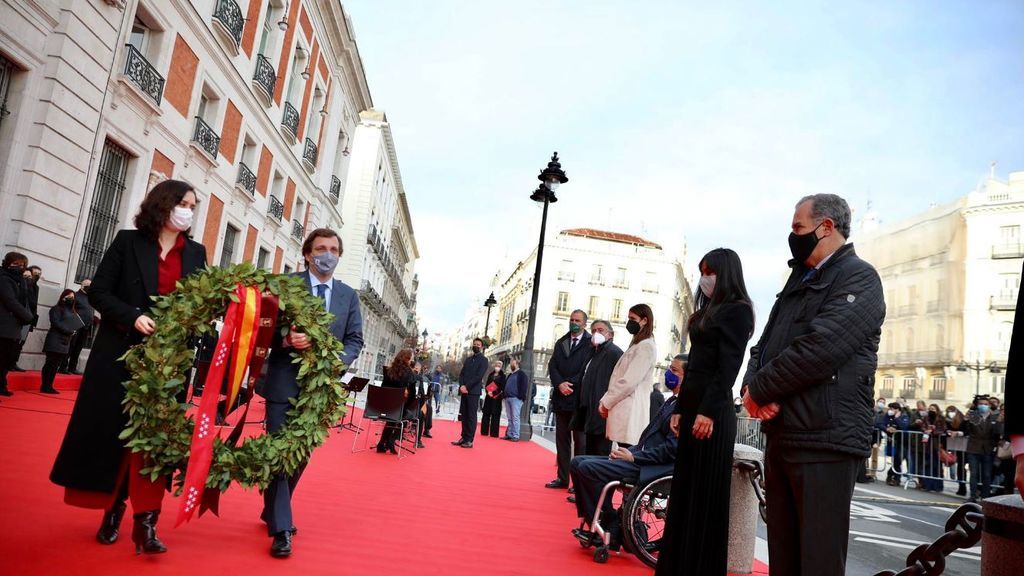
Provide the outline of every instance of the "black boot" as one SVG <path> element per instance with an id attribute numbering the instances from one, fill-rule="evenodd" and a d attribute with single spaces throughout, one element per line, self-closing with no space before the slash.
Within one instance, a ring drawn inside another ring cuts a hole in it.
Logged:
<path id="1" fill-rule="evenodd" d="M 9 391 L 6 384 L 5 384 L 1 386 L 0 387 L 0 396 L 4 396 L 6 397 L 13 396 L 13 393 Z"/>
<path id="2" fill-rule="evenodd" d="M 134 514 L 133 517 L 134 521 L 132 533 L 132 540 L 136 547 L 136 555 L 144 552 L 147 554 L 154 554 L 163 553 L 167 550 L 163 543 L 159 540 L 156 534 L 156 525 L 160 514 L 159 510 L 155 510 Z"/>
<path id="3" fill-rule="evenodd" d="M 40 388 L 40 392 L 46 394 L 51 394 L 55 395 L 60 393 L 51 385 L 49 386 L 43 386 Z"/>
<path id="4" fill-rule="evenodd" d="M 108 510 L 104 513 L 101 525 L 95 537 L 100 543 L 108 545 L 113 544 L 118 540 L 119 534 L 119 527 L 126 509 L 126 505 L 124 501 L 118 501 Z"/>

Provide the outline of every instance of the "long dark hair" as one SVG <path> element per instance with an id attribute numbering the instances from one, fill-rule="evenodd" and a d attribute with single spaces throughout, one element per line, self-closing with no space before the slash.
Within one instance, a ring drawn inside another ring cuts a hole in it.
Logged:
<path id="1" fill-rule="evenodd" d="M 412 368 L 410 364 L 412 360 L 413 356 L 412 350 L 407 348 L 403 348 L 396 354 L 387 370 L 388 377 L 397 382 L 403 382 L 412 372 Z"/>
<path id="2" fill-rule="evenodd" d="M 641 327 L 639 331 L 632 337 L 631 345 L 638 343 L 653 336 L 654 326 L 654 319 L 652 309 L 646 304 L 638 304 L 630 307 L 629 312 L 633 313 L 642 318 L 647 320 L 647 324 Z"/>
<path id="3" fill-rule="evenodd" d="M 171 211 L 179 204 L 188 192 L 194 192 L 194 187 L 189 183 L 178 180 L 164 180 L 153 187 L 145 197 L 134 219 L 134 223 L 137 229 L 154 240 L 158 239 L 161 230 L 167 221 Z M 190 229 L 185 231 L 185 235 L 189 235 Z"/>
<path id="4" fill-rule="evenodd" d="M 712 320 L 714 316 L 723 304 L 741 302 L 751 307 L 751 301 L 744 280 L 741 261 L 737 253 L 727 248 L 717 248 L 707 253 L 700 261 L 699 268 L 706 267 L 716 274 L 717 278 L 712 295 L 709 299 L 698 286 L 695 293 L 696 310 L 689 320 L 688 327 L 704 330 Z"/>
<path id="5" fill-rule="evenodd" d="M 57 304 L 65 308 L 68 308 L 72 311 L 76 311 L 77 297 L 70 306 L 65 303 L 64 298 L 70 295 L 74 296 L 75 292 L 70 289 L 64 289 L 61 293 L 58 299 Z"/>

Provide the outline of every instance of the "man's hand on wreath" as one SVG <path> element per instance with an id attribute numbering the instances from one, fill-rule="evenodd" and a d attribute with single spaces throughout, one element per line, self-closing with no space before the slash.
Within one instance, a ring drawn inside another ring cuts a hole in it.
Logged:
<path id="1" fill-rule="evenodd" d="M 308 335 L 302 332 L 298 332 L 293 328 L 289 331 L 288 340 L 292 347 L 298 350 L 304 350 L 310 347 L 311 345 Z"/>

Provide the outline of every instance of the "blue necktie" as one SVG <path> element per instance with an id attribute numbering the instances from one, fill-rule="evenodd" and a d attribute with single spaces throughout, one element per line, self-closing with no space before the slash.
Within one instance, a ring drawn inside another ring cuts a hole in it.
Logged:
<path id="1" fill-rule="evenodd" d="M 805 283 L 812 279 L 812 278 L 816 273 L 817 272 L 817 268 L 811 268 L 811 269 L 807 271 L 801 280 L 801 283 Z"/>
<path id="2" fill-rule="evenodd" d="M 320 284 L 316 286 L 317 290 L 317 296 L 323 301 L 325 305 L 325 310 L 327 307 L 326 293 L 328 286 L 325 284 Z"/>

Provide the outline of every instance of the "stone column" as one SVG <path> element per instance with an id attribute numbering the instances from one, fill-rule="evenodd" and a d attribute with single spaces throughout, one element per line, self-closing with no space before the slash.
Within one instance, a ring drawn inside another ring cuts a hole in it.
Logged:
<path id="1" fill-rule="evenodd" d="M 759 503 L 755 492 L 749 481 L 749 474 L 734 467 L 732 473 L 729 527 L 728 570 L 729 574 L 748 574 L 752 572 L 755 550 Z M 744 460 L 763 462 L 763 453 L 758 449 L 741 444 L 734 444 L 734 462 Z"/>
<path id="2" fill-rule="evenodd" d="M 1019 494 L 1012 494 L 987 499 L 982 502 L 985 524 L 981 542 L 982 555 L 980 576 L 1008 576 L 1021 574 L 1021 563 L 1024 559 L 1024 502 Z"/>

